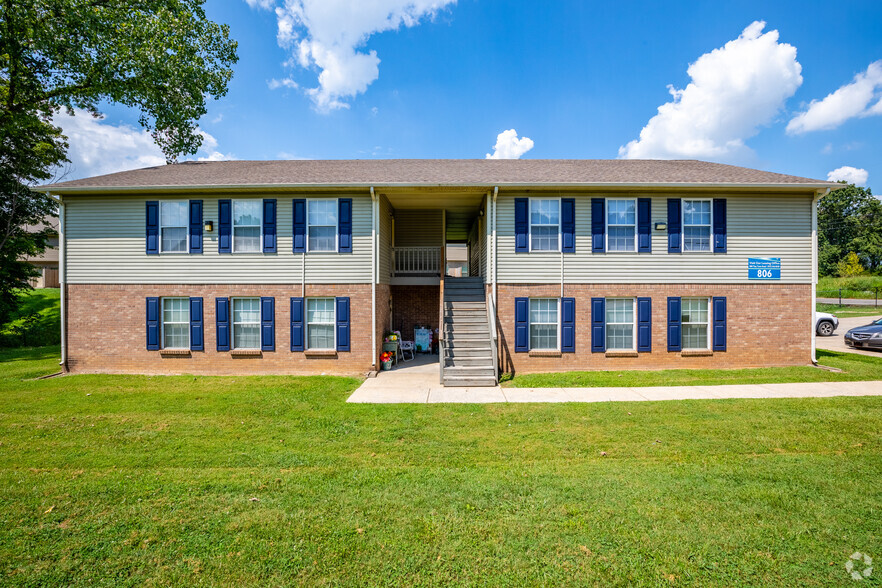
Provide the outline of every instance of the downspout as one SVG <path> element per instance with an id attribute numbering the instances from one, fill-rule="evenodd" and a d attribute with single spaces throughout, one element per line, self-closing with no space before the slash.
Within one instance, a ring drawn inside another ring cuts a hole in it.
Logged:
<path id="1" fill-rule="evenodd" d="M 830 193 L 829 187 L 823 194 L 817 192 L 812 201 L 812 273 L 811 296 L 811 360 L 814 365 L 818 364 L 817 358 L 816 337 L 816 291 L 818 279 L 818 204 L 820 198 Z"/>
<path id="2" fill-rule="evenodd" d="M 371 315 L 372 319 L 371 338 L 371 352 L 372 368 L 377 368 L 377 348 L 376 341 L 377 337 L 376 310 L 376 288 L 378 280 L 377 257 L 378 259 L 377 245 L 378 200 L 373 186 L 371 186 L 370 191 L 372 211 L 371 240 L 372 251 L 371 260 Z"/>
<path id="3" fill-rule="evenodd" d="M 59 210 L 59 264 L 60 298 L 60 316 L 61 356 L 59 364 L 64 372 L 68 372 L 67 363 L 67 340 L 66 317 L 66 292 L 67 284 L 66 275 L 65 212 L 65 205 L 61 196 L 58 196 Z M 47 191 L 46 195 L 51 198 L 51 194 Z"/>
<path id="4" fill-rule="evenodd" d="M 498 255 L 497 248 L 497 206 L 498 186 L 495 186 L 492 201 L 492 287 L 493 311 L 493 324 L 497 325 L 496 308 L 498 304 L 497 289 L 497 280 L 498 276 L 497 269 L 497 259 Z"/>

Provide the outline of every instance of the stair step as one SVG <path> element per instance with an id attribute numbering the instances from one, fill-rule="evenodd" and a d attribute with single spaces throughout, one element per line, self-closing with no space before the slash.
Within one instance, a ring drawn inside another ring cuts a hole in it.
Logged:
<path id="1" fill-rule="evenodd" d="M 489 334 L 488 326 L 486 322 L 477 322 L 469 323 L 456 321 L 452 323 L 444 323 L 444 330 L 445 334 L 462 333 Z"/>
<path id="2" fill-rule="evenodd" d="M 464 377 L 449 377 L 445 376 L 443 384 L 444 386 L 457 387 L 496 387 L 496 382 L 494 377 L 474 377 L 470 376 Z"/>
<path id="3" fill-rule="evenodd" d="M 471 350 L 476 349 L 489 350 L 489 339 L 486 337 L 482 338 L 475 338 L 471 339 L 463 338 L 459 338 L 455 340 L 448 339 L 447 343 L 449 347 L 455 350 L 458 349 L 467 349 Z"/>
<path id="4" fill-rule="evenodd" d="M 471 358 L 484 357 L 492 359 L 491 349 L 488 347 L 480 348 L 482 347 L 464 348 L 448 348 L 445 351 L 445 357 L 454 359 L 459 358 Z"/>
<path id="5" fill-rule="evenodd" d="M 483 295 L 461 294 L 451 294 L 445 293 L 444 298 L 444 302 L 476 302 L 485 303 L 485 298 Z"/>
<path id="6" fill-rule="evenodd" d="M 445 309 L 454 310 L 476 310 L 478 309 L 486 311 L 486 300 L 476 301 L 452 301 L 444 300 Z"/>
<path id="7" fill-rule="evenodd" d="M 444 321 L 445 325 L 482 325 L 486 327 L 488 323 L 486 316 L 476 315 L 472 316 L 445 316 Z"/>
<path id="8" fill-rule="evenodd" d="M 485 357 L 465 358 L 460 357 L 455 359 L 449 358 L 445 358 L 445 369 L 449 368 L 464 367 L 480 367 L 493 369 L 493 365 L 492 358 L 484 356 Z"/>

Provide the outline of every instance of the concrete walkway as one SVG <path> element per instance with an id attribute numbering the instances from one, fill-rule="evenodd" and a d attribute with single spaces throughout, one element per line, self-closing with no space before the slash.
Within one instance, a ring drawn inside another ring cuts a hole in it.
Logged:
<path id="1" fill-rule="evenodd" d="M 748 385 L 637 387 L 567 388 L 518 388 L 486 387 L 464 388 L 440 386 L 437 356 L 419 356 L 415 361 L 403 363 L 391 371 L 381 372 L 374 378 L 368 378 L 347 400 L 353 403 L 482 403 L 650 401 L 698 399 L 751 398 L 785 398 L 851 396 L 882 396 L 882 381 L 809 383 Z"/>

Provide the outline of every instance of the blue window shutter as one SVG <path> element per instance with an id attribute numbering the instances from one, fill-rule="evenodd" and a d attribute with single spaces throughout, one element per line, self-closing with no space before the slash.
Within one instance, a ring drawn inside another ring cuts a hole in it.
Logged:
<path id="1" fill-rule="evenodd" d="M 647 297 L 637 297 L 637 352 L 651 352 L 652 315 L 651 304 L 651 298 Z"/>
<path id="2" fill-rule="evenodd" d="M 517 297 L 515 300 L 515 352 L 529 352 L 529 299 L 525 297 Z"/>
<path id="3" fill-rule="evenodd" d="M 561 298 L 561 352 L 566 353 L 575 353 L 575 298 L 568 297 L 566 298 Z"/>
<path id="4" fill-rule="evenodd" d="M 529 252 L 528 240 L 529 236 L 529 222 L 528 218 L 529 212 L 529 200 L 526 198 L 515 198 L 515 238 L 516 252 L 520 253 Z"/>
<path id="5" fill-rule="evenodd" d="M 306 252 L 306 199 L 293 199 L 293 252 Z"/>
<path id="6" fill-rule="evenodd" d="M 668 297 L 667 301 L 668 315 L 668 326 L 667 330 L 668 336 L 668 351 L 681 351 L 682 346 L 681 329 L 681 297 Z"/>
<path id="7" fill-rule="evenodd" d="M 304 351 L 305 332 L 304 325 L 304 298 L 300 297 L 293 297 L 290 299 L 291 311 L 291 352 Z"/>
<path id="8" fill-rule="evenodd" d="M 591 220 L 592 242 L 592 252 L 597 253 L 601 253 L 605 251 L 605 243 L 606 239 L 605 232 L 606 225 L 605 220 L 605 198 L 592 198 L 591 203 Z"/>
<path id="9" fill-rule="evenodd" d="M 157 297 L 146 297 L 146 346 L 147 350 L 159 350 L 160 346 L 160 299 Z"/>
<path id="10" fill-rule="evenodd" d="M 727 250 L 727 199 L 713 199 L 713 251 L 716 253 L 725 253 Z"/>
<path id="11" fill-rule="evenodd" d="M 338 253 L 352 253 L 352 198 L 340 198 L 338 201 Z"/>
<path id="12" fill-rule="evenodd" d="M 591 353 L 606 352 L 605 335 L 605 298 L 591 298 Z"/>
<path id="13" fill-rule="evenodd" d="M 727 345 L 727 301 L 726 297 L 713 297 L 713 351 L 726 351 Z"/>
<path id="14" fill-rule="evenodd" d="M 217 351 L 230 351 L 230 299 L 225 297 L 223 298 L 216 298 L 216 325 Z"/>
<path id="15" fill-rule="evenodd" d="M 337 297 L 335 301 L 336 307 L 336 329 L 337 351 L 350 351 L 350 297 Z"/>
<path id="16" fill-rule="evenodd" d="M 682 249 L 681 244 L 681 206 L 682 208 L 681 199 L 677 198 L 668 198 L 668 216 L 667 220 L 668 230 L 668 253 L 680 253 Z"/>
<path id="17" fill-rule="evenodd" d="M 575 253 L 575 199 L 571 198 L 563 198 L 561 201 L 561 222 L 562 244 L 562 251 L 568 253 Z"/>
<path id="18" fill-rule="evenodd" d="M 194 351 L 204 351 L 204 346 L 203 308 L 203 301 L 202 297 L 189 297 L 189 303 L 190 325 L 190 349 Z"/>
<path id="19" fill-rule="evenodd" d="M 218 201 L 218 253 L 232 253 L 232 201 L 228 199 L 223 199 Z"/>
<path id="20" fill-rule="evenodd" d="M 159 254 L 159 201 L 146 201 L 146 254 Z"/>
<path id="21" fill-rule="evenodd" d="M 639 253 L 651 253 L 651 198 L 638 198 L 637 203 L 637 218 L 638 250 Z"/>
<path id="22" fill-rule="evenodd" d="M 274 304 L 274 297 L 260 297 L 261 327 L 261 351 L 275 351 L 275 345 Z"/>
<path id="23" fill-rule="evenodd" d="M 277 228 L 276 199 L 263 199 L 263 253 L 277 253 Z"/>
<path id="24" fill-rule="evenodd" d="M 189 254 L 201 254 L 203 251 L 203 204 L 202 200 L 189 200 Z"/>

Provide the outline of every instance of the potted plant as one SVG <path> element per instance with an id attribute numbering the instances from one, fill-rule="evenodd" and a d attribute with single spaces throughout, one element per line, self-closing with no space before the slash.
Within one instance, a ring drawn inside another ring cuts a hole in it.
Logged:
<path id="1" fill-rule="evenodd" d="M 380 355 L 381 365 L 382 370 L 386 371 L 387 370 L 391 370 L 392 366 L 393 355 L 390 351 L 385 351 Z"/>

